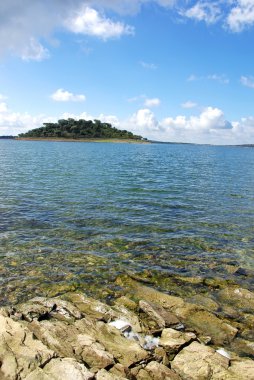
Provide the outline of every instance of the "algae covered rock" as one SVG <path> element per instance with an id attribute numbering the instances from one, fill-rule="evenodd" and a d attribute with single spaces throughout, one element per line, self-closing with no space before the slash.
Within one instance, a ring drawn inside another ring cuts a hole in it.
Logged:
<path id="1" fill-rule="evenodd" d="M 226 287 L 226 288 L 218 292 L 218 299 L 222 302 L 224 302 L 237 308 L 240 308 L 246 311 L 250 312 L 254 312 L 254 293 L 246 289 L 241 288 L 237 287 Z"/>

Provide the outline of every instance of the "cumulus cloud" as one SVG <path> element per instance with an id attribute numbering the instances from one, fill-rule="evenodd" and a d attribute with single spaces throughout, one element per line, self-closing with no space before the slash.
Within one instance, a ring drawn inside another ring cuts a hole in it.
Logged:
<path id="1" fill-rule="evenodd" d="M 254 4 L 253 0 L 238 0 L 234 3 L 236 3 L 230 11 L 226 19 L 226 23 L 229 28 L 234 32 L 240 32 L 244 29 L 254 24 Z"/>
<path id="2" fill-rule="evenodd" d="M 125 34 L 134 34 L 134 28 L 121 22 L 115 22 L 99 14 L 98 11 L 87 6 L 83 6 L 81 10 L 74 15 L 74 17 L 69 18 L 65 23 L 66 27 L 72 32 L 77 33 L 89 35 L 98 37 L 104 40 L 111 38 L 116 38 L 121 36 Z"/>
<path id="3" fill-rule="evenodd" d="M 240 80 L 241 84 L 247 87 L 254 88 L 254 77 L 250 76 L 241 76 Z"/>
<path id="4" fill-rule="evenodd" d="M 189 119 L 184 116 L 179 116 L 175 119 L 170 117 L 163 120 L 163 125 L 173 127 L 179 128 L 180 127 L 187 130 L 202 130 L 225 129 L 229 129 L 233 127 L 229 122 L 225 120 L 223 112 L 219 108 L 208 107 L 198 116 L 191 116 Z"/>
<path id="5" fill-rule="evenodd" d="M 142 133 L 159 131 L 161 127 L 154 114 L 151 110 L 145 108 L 139 110 L 130 117 L 125 123 L 132 131 L 137 132 L 137 131 Z"/>
<path id="6" fill-rule="evenodd" d="M 159 106 L 161 102 L 159 98 L 147 98 L 144 103 L 145 107 L 154 107 Z"/>
<path id="7" fill-rule="evenodd" d="M 230 122 L 226 120 L 222 110 L 215 107 L 207 107 L 198 115 L 187 117 L 183 115 L 179 115 L 174 117 L 169 116 L 159 121 L 153 112 L 147 108 L 143 108 L 138 110 L 128 118 L 124 120 L 120 120 L 116 115 L 108 115 L 100 114 L 96 116 L 92 115 L 87 112 L 83 112 L 79 114 L 65 113 L 60 115 L 51 117 L 43 115 L 31 115 L 27 113 L 17 113 L 7 109 L 6 111 L 0 113 L 0 135 L 16 135 L 41 126 L 45 122 L 55 122 L 59 119 L 68 118 L 92 120 L 97 119 L 110 123 L 118 128 L 130 130 L 134 133 L 150 139 L 158 141 L 181 142 L 220 144 L 245 144 L 254 142 L 254 117 L 246 117 L 239 120 Z"/>
<path id="8" fill-rule="evenodd" d="M 140 109 L 121 125 L 135 133 L 156 141 L 186 142 L 220 144 L 232 144 L 241 143 L 241 138 L 243 143 L 246 142 L 243 131 L 235 133 L 240 130 L 239 125 L 236 129 L 236 124 L 232 123 L 226 120 L 221 109 L 211 107 L 207 107 L 197 116 L 193 116 L 187 117 L 183 115 L 179 115 L 175 117 L 167 117 L 160 121 L 158 121 L 154 113 L 148 109 Z M 254 140 L 254 128 L 252 134 Z"/>
<path id="9" fill-rule="evenodd" d="M 208 24 L 213 24 L 218 21 L 218 20 L 221 16 L 221 10 L 217 3 L 213 2 L 202 1 L 198 1 L 195 5 L 188 9 L 186 9 L 179 11 L 180 15 L 198 21 L 203 21 Z"/>
<path id="10" fill-rule="evenodd" d="M 85 95 L 81 94 L 74 94 L 66 90 L 59 88 L 61 89 L 56 90 L 50 97 L 55 101 L 60 102 L 71 102 L 69 101 L 76 102 L 82 102 L 86 100 L 86 99 Z"/>

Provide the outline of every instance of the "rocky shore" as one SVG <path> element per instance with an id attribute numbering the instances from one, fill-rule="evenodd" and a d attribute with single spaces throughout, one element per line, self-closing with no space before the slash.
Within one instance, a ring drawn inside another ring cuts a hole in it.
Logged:
<path id="1" fill-rule="evenodd" d="M 53 298 L 36 297 L 27 302 L 10 307 L 0 308 L 0 380 L 86 380 L 90 379 L 105 380 L 129 379 L 134 380 L 159 380 L 163 379 L 178 380 L 229 380 L 254 380 L 254 293 L 236 286 L 230 286 L 219 291 L 218 297 L 220 305 L 210 298 L 198 296 L 190 302 L 182 298 L 160 292 L 127 275 L 121 275 L 116 281 L 122 294 L 109 305 L 80 293 L 69 293 Z M 223 307 L 228 316 L 222 318 L 218 310 Z M 239 319 L 237 315 L 238 307 L 245 311 Z"/>

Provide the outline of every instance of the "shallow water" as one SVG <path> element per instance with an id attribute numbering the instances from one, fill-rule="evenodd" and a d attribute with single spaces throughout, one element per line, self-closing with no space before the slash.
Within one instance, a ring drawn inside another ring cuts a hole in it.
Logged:
<path id="1" fill-rule="evenodd" d="M 126 271 L 150 278 L 155 285 L 168 292 L 172 284 L 167 287 L 165 283 L 173 276 L 205 278 L 220 278 L 232 283 L 237 283 L 249 289 L 254 289 L 253 276 L 242 276 L 234 273 L 234 268 L 254 269 L 254 148 L 201 146 L 174 144 L 134 144 L 9 141 L 0 140 L 0 304 L 17 302 L 38 294 L 56 294 L 69 290 L 81 289 L 93 295 L 99 292 L 102 296 L 118 290 L 114 287 L 114 280 L 117 275 Z"/>

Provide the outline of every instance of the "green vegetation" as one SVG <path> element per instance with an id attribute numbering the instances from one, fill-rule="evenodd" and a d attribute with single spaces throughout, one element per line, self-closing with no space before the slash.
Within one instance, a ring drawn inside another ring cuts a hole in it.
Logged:
<path id="1" fill-rule="evenodd" d="M 120 130 L 114 127 L 110 124 L 101 122 L 100 120 L 88 121 L 82 119 L 76 120 L 70 118 L 66 120 L 64 119 L 58 120 L 58 123 L 44 123 L 42 127 L 31 130 L 26 133 L 23 133 L 18 136 L 21 138 L 52 138 L 75 139 L 122 139 L 141 140 L 145 140 L 141 136 L 137 136 L 132 133 L 125 130 Z"/>

